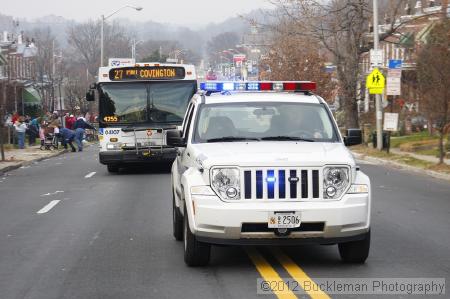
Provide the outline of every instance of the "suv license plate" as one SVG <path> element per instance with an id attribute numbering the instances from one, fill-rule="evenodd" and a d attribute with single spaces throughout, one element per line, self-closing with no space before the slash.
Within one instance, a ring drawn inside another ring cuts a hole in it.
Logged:
<path id="1" fill-rule="evenodd" d="M 300 227 L 301 222 L 299 214 L 294 212 L 270 212 L 269 214 L 268 225 L 269 228 L 295 228 Z"/>

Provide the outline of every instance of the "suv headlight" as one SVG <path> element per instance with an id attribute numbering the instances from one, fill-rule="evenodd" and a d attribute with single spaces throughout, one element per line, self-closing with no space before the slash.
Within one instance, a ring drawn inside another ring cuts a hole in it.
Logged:
<path id="1" fill-rule="evenodd" d="M 323 175 L 323 193 L 325 199 L 335 199 L 340 197 L 349 185 L 349 169 L 346 167 L 325 167 Z"/>
<path id="2" fill-rule="evenodd" d="M 211 185 L 214 190 L 222 199 L 229 200 L 236 200 L 240 199 L 240 179 L 239 170 L 236 168 L 213 168 L 211 174 Z"/>

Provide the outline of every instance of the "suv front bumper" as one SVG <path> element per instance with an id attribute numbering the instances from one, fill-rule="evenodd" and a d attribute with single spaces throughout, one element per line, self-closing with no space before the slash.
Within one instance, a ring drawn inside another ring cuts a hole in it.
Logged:
<path id="1" fill-rule="evenodd" d="M 297 201 L 286 202 L 242 201 L 233 203 L 225 202 L 214 196 L 200 196 L 192 195 L 191 200 L 192 208 L 188 210 L 191 230 L 197 237 L 199 241 L 218 244 L 250 245 L 265 245 L 269 244 L 290 245 L 305 243 L 312 243 L 329 244 L 362 239 L 370 228 L 370 194 L 347 194 L 340 201 Z M 281 237 L 276 235 L 273 229 L 267 227 L 269 212 L 275 212 L 294 211 L 300 214 L 301 224 L 300 228 L 291 230 L 289 235 Z"/>

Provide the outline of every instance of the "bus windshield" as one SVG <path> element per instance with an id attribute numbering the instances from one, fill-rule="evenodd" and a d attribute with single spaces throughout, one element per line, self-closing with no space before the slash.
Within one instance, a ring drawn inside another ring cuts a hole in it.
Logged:
<path id="1" fill-rule="evenodd" d="M 131 124 L 134 123 L 181 123 L 189 101 L 196 91 L 196 82 L 192 81 L 184 81 L 180 82 L 142 82 L 126 83 L 118 82 L 101 84 L 99 88 L 100 101 L 99 105 L 100 111 L 100 121 L 107 123 Z"/>

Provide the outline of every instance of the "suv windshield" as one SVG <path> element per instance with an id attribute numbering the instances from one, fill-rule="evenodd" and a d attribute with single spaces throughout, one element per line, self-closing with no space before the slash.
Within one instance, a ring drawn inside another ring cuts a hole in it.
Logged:
<path id="1" fill-rule="evenodd" d="M 334 142 L 338 141 L 334 125 L 329 114 L 324 105 L 320 104 L 298 103 L 266 102 L 214 104 L 202 105 L 199 112 L 193 141 L 197 143 L 214 142 L 258 141 L 265 140 L 290 141 L 321 142 Z"/>
<path id="2" fill-rule="evenodd" d="M 181 82 L 157 82 L 111 83 L 103 84 L 99 87 L 100 101 L 100 120 L 105 121 L 105 118 L 113 117 L 115 123 L 142 123 L 146 122 L 161 123 L 181 123 L 188 103 L 196 90 L 196 83 L 191 81 L 185 81 Z"/>

